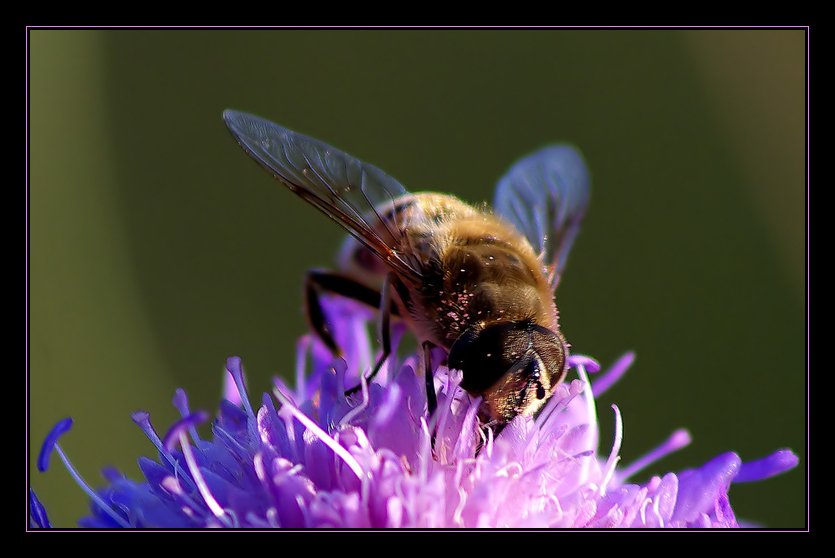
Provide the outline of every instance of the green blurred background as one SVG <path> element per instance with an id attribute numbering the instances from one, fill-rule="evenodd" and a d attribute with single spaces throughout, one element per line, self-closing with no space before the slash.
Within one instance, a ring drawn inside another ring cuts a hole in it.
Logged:
<path id="1" fill-rule="evenodd" d="M 564 332 L 576 351 L 595 356 L 606 366 L 628 349 L 638 356 L 627 377 L 599 401 L 605 453 L 612 439 L 612 402 L 624 415 L 623 463 L 629 463 L 681 426 L 690 429 L 695 442 L 634 479 L 695 466 L 729 450 L 750 461 L 787 446 L 802 457 L 798 470 L 761 483 L 733 486 L 730 498 L 738 516 L 772 527 L 803 527 L 807 518 L 807 395 L 805 119 L 805 35 L 803 31 L 353 31 L 281 30 L 253 31 L 39 31 L 30 32 L 28 429 L 30 479 L 58 526 L 72 526 L 86 510 L 85 497 L 56 460 L 47 474 L 36 473 L 33 458 L 52 423 L 71 415 L 76 425 L 62 444 L 86 479 L 97 486 L 101 467 L 112 463 L 139 480 L 135 460 L 154 450 L 130 419 L 131 411 L 145 409 L 161 432 L 177 417 L 170 403 L 175 387 L 187 389 L 193 408 L 216 409 L 226 356 L 241 355 L 254 395 L 269 389 L 271 376 L 293 373 L 295 339 L 306 330 L 300 302 L 304 270 L 330 265 L 343 235 L 337 227 L 276 184 L 236 146 L 220 119 L 225 107 L 249 111 L 330 143 L 389 172 L 411 190 L 451 191 L 474 203 L 491 199 L 494 182 L 516 158 L 550 141 L 571 140 L 584 150 L 593 178 L 592 203 L 557 296 Z"/>

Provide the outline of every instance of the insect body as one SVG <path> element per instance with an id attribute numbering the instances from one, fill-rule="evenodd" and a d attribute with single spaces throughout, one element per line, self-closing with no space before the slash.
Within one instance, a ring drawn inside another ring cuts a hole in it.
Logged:
<path id="1" fill-rule="evenodd" d="M 461 388 L 484 399 L 479 413 L 483 421 L 503 425 L 519 414 L 532 415 L 542 406 L 566 374 L 568 348 L 559 328 L 553 293 L 588 200 L 588 177 L 578 152 L 568 145 L 549 146 L 516 163 L 497 185 L 493 211 L 473 207 L 452 196 L 433 193 L 410 194 L 395 180 L 379 170 L 327 145 L 254 116 L 227 110 L 223 119 L 241 146 L 277 179 L 351 233 L 341 253 L 339 272 L 311 272 L 308 279 L 307 299 L 311 325 L 335 354 L 339 352 L 317 302 L 320 289 L 359 300 L 380 309 L 383 354 L 371 376 L 378 370 L 389 353 L 388 325 L 391 315 L 405 320 L 424 348 L 427 395 L 430 413 L 436 404 L 428 350 L 435 345 L 446 350 L 448 367 L 462 370 Z"/>

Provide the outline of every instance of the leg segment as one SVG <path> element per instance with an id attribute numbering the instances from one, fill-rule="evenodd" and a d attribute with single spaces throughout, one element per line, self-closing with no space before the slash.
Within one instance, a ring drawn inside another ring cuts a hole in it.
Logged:
<path id="1" fill-rule="evenodd" d="M 425 384 L 427 399 L 428 415 L 429 413 L 430 419 L 437 408 L 437 397 L 434 386 L 434 376 L 432 367 L 431 356 L 433 344 L 429 342 L 424 342 L 422 346 L 424 354 L 424 364 Z"/>
<path id="2" fill-rule="evenodd" d="M 319 298 L 319 290 L 333 293 L 349 299 L 355 300 L 376 308 L 380 307 L 381 294 L 375 290 L 344 276 L 326 271 L 312 270 L 306 275 L 305 286 L 307 313 L 310 326 L 317 335 L 335 356 L 342 356 L 342 351 L 336 342 L 327 324 Z"/>
<path id="3" fill-rule="evenodd" d="M 398 310 L 393 299 L 397 278 L 394 273 L 389 273 L 384 282 L 382 293 L 370 288 L 352 279 L 332 272 L 311 270 L 306 277 L 305 286 L 308 319 L 313 330 L 335 356 L 342 356 L 343 354 L 327 324 L 319 297 L 321 291 L 333 293 L 365 304 L 379 310 L 379 330 L 382 347 L 382 354 L 368 378 L 369 382 L 375 376 L 391 353 L 390 319 L 392 314 L 398 315 Z M 346 395 L 359 391 L 360 385 L 347 390 Z"/>
<path id="4" fill-rule="evenodd" d="M 384 281 L 382 291 L 379 295 L 380 299 L 378 308 L 379 312 L 378 315 L 379 319 L 378 326 L 381 343 L 381 355 L 376 363 L 374 368 L 366 379 L 369 382 L 373 379 L 391 354 L 391 338 L 390 319 L 392 312 L 396 312 L 396 307 L 393 303 L 394 284 L 397 279 L 396 275 L 392 272 L 387 275 Z M 361 384 L 346 390 L 346 395 L 353 394 L 360 390 Z"/>

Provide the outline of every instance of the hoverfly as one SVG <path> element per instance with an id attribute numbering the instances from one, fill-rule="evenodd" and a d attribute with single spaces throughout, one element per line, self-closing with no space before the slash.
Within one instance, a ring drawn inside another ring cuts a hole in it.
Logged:
<path id="1" fill-rule="evenodd" d="M 474 207 L 450 195 L 435 193 L 409 194 L 400 183 L 377 168 L 319 141 L 249 114 L 228 110 L 224 114 L 225 123 L 243 149 L 282 184 L 336 222 L 350 234 L 341 252 L 338 272 L 311 271 L 306 278 L 307 310 L 312 329 L 336 356 L 341 352 L 328 328 L 319 300 L 322 291 L 348 297 L 379 309 L 382 355 L 368 378 L 372 379 L 390 354 L 389 321 L 393 317 L 405 320 L 422 347 L 429 415 L 437 406 L 431 363 L 432 346 L 445 349 L 448 367 L 462 371 L 461 388 L 483 400 L 479 413 L 482 422 L 502 426 L 518 415 L 534 415 L 552 394 L 567 372 L 568 346 L 558 326 L 558 316 L 553 295 L 588 202 L 589 191 L 587 170 L 579 152 L 569 145 L 550 145 L 516 162 L 498 183 L 492 209 Z"/>

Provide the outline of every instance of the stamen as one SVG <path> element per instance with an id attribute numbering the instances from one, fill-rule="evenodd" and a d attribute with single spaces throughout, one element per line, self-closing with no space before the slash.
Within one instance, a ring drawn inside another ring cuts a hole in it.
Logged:
<path id="1" fill-rule="evenodd" d="M 358 479 L 362 482 L 364 475 L 363 471 L 360 465 L 356 460 L 344 447 L 339 444 L 316 424 L 291 403 L 278 389 L 274 389 L 274 395 L 282 405 L 282 409 L 286 408 L 297 420 L 315 435 L 328 447 L 343 459 L 343 460 L 356 475 Z"/>
<path id="2" fill-rule="evenodd" d="M 419 457 L 419 475 L 420 485 L 425 485 L 428 479 L 430 464 L 432 457 L 432 438 L 429 426 L 426 421 L 424 416 L 420 416 L 420 442 Z"/>
<path id="3" fill-rule="evenodd" d="M 118 524 L 124 528 L 129 528 L 130 524 L 126 521 L 115 511 L 85 482 L 66 456 L 57 442 L 58 438 L 69 431 L 72 426 L 72 419 L 68 418 L 60 421 L 55 425 L 48 435 L 40 452 L 38 462 L 38 468 L 41 472 L 45 472 L 48 468 L 49 464 L 49 457 L 53 448 L 57 452 L 65 467 L 76 482 L 98 507 Z"/>
<path id="4" fill-rule="evenodd" d="M 179 479 L 172 476 L 166 476 L 160 483 L 160 487 L 177 500 L 181 511 L 190 519 L 196 521 L 200 521 L 199 517 L 202 513 L 203 506 L 193 499 L 188 491 L 184 490 Z"/>
<path id="5" fill-rule="evenodd" d="M 568 394 L 557 398 L 557 394 L 549 400 L 541 413 L 537 416 L 535 421 L 537 428 L 540 432 L 539 440 L 546 439 L 553 429 L 560 427 L 555 417 L 566 408 L 575 397 L 584 391 L 586 384 L 579 380 L 572 380 L 567 389 Z M 556 389 L 561 390 L 566 386 L 562 385 Z"/>
<path id="6" fill-rule="evenodd" d="M 362 397 L 361 403 L 344 415 L 340 421 L 340 425 L 348 425 L 354 418 L 367 409 L 370 400 L 367 380 L 364 374 L 360 374 L 360 382 Z"/>
<path id="7" fill-rule="evenodd" d="M 369 463 L 369 455 L 374 456 L 375 452 L 365 432 L 362 428 L 352 427 L 348 427 L 350 431 L 356 438 L 355 442 L 358 447 L 363 450 L 363 454 L 366 465 L 370 468 L 374 466 Z M 369 501 L 370 488 L 370 482 L 372 479 L 372 472 L 370 469 L 368 473 L 361 478 L 361 501 Z"/>
<path id="8" fill-rule="evenodd" d="M 759 481 L 783 473 L 795 467 L 799 462 L 799 458 L 789 450 L 780 450 L 764 458 L 746 463 L 743 463 L 737 475 L 733 480 L 733 483 Z"/>
<path id="9" fill-rule="evenodd" d="M 463 487 L 459 486 L 458 489 L 459 501 L 454 511 L 453 516 L 453 522 L 459 527 L 464 527 L 464 524 L 462 514 L 464 508 L 467 502 L 467 492 Z"/>
<path id="10" fill-rule="evenodd" d="M 142 411 L 138 411 L 131 415 L 132 419 L 149 439 L 161 455 L 181 478 L 189 483 L 189 487 L 192 489 L 196 488 L 193 484 L 187 473 L 169 450 L 164 446 L 163 442 L 151 424 L 149 413 Z"/>
<path id="11" fill-rule="evenodd" d="M 479 454 L 479 455 L 485 455 L 488 459 L 492 459 L 493 455 L 494 445 L 494 433 L 492 428 L 486 428 L 486 433 L 484 434 L 486 437 L 486 442 L 483 442 L 483 447 Z"/>
<path id="12" fill-rule="evenodd" d="M 580 366 L 584 366 L 587 372 L 593 374 L 599 372 L 600 368 L 601 368 L 598 362 L 594 359 L 585 355 L 571 354 L 568 358 L 568 367 L 572 368 Z"/>
<path id="13" fill-rule="evenodd" d="M 181 437 L 185 430 L 192 430 L 196 425 L 209 421 L 209 414 L 203 410 L 196 413 L 187 415 L 175 423 L 168 431 L 163 439 L 163 446 L 168 452 L 172 451 Z"/>
<path id="14" fill-rule="evenodd" d="M 480 398 L 477 397 L 478 402 L 472 402 L 466 412 L 458 438 L 451 453 L 459 464 L 463 462 L 468 456 L 468 450 L 472 444 L 476 421 L 477 413 L 480 406 Z"/>
<path id="15" fill-rule="evenodd" d="M 619 472 L 619 479 L 625 480 L 667 455 L 689 445 L 692 440 L 689 433 L 686 429 L 679 429 L 672 434 L 665 442 L 638 459 L 628 466 L 623 468 Z"/>
<path id="16" fill-rule="evenodd" d="M 131 414 L 131 417 L 135 424 L 140 427 L 140 428 L 158 450 L 165 455 L 171 455 L 164 447 L 160 438 L 151 424 L 149 413 L 145 411 L 138 411 Z"/>
<path id="17" fill-rule="evenodd" d="M 635 358 L 635 352 L 627 352 L 614 363 L 609 370 L 595 381 L 593 386 L 594 396 L 599 397 L 620 379 L 631 366 Z"/>
<path id="18" fill-rule="evenodd" d="M 623 438 L 623 427 L 621 414 L 617 405 L 612 405 L 615 415 L 615 434 L 613 446 L 605 467 L 603 480 L 600 486 L 600 496 L 605 496 L 607 486 L 613 476 L 617 463 L 620 459 L 619 453 Z"/>
<path id="19" fill-rule="evenodd" d="M 587 375 L 585 367 L 582 363 L 577 366 L 577 372 L 580 379 L 584 384 L 586 411 L 587 418 L 586 422 L 592 430 L 592 432 L 598 432 L 596 409 L 593 391 Z M 595 435 L 591 441 L 591 449 L 596 449 L 597 445 L 597 436 Z"/>
<path id="20" fill-rule="evenodd" d="M 37 463 L 38 471 L 43 472 L 48 471 L 51 452 L 58 439 L 72 428 L 73 422 L 71 418 L 67 418 L 58 422 L 52 429 L 47 436 L 41 448 Z"/>
<path id="21" fill-rule="evenodd" d="M 189 407 L 187 395 L 182 388 L 178 388 L 175 392 L 175 395 L 172 402 L 184 419 L 192 415 Z M 189 432 L 193 440 L 197 441 L 201 440 L 196 430 L 195 425 L 198 423 L 189 422 Z"/>
<path id="22" fill-rule="evenodd" d="M 190 441 L 186 435 L 186 431 L 192 431 L 196 425 L 204 422 L 209 419 L 208 413 L 202 411 L 183 418 L 170 429 L 164 440 L 164 446 L 171 450 L 178 441 L 181 448 L 189 470 L 200 494 L 212 513 L 226 526 L 232 526 L 226 512 L 214 497 L 204 478 L 194 455 Z"/>

